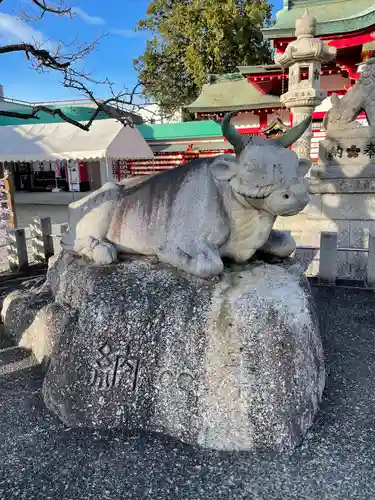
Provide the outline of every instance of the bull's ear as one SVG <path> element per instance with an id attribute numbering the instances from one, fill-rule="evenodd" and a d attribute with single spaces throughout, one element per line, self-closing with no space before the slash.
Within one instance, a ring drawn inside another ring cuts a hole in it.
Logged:
<path id="1" fill-rule="evenodd" d="M 307 158 L 299 158 L 299 167 L 298 172 L 301 177 L 303 177 L 307 174 L 310 169 L 311 165 L 311 160 Z"/>
<path id="2" fill-rule="evenodd" d="M 210 169 L 213 175 L 217 180 L 224 181 L 228 181 L 232 179 L 235 175 L 236 171 L 236 158 L 230 155 L 226 156 L 217 156 L 211 165 Z"/>

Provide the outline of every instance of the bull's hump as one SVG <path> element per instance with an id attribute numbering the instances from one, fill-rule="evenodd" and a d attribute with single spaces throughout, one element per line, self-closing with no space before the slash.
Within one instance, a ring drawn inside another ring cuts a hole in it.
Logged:
<path id="1" fill-rule="evenodd" d="M 208 174 L 208 168 L 212 160 L 198 159 L 183 165 L 153 176 L 138 184 L 122 191 L 119 201 L 112 217 L 107 238 L 115 243 L 121 243 L 126 226 L 130 223 L 134 232 L 136 225 L 146 231 L 155 232 L 156 225 L 160 230 L 168 225 L 168 221 L 172 219 L 172 212 L 181 195 L 181 191 L 189 184 L 197 182 L 197 187 L 201 185 L 202 177 Z M 140 238 L 146 236 L 140 234 Z"/>

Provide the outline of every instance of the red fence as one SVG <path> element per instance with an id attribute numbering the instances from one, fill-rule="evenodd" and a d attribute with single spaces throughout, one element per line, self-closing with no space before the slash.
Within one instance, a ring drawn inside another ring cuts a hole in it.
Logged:
<path id="1" fill-rule="evenodd" d="M 197 158 L 215 156 L 222 153 L 222 151 L 206 151 L 202 152 L 198 151 L 190 151 L 188 152 L 180 152 L 164 154 L 162 153 L 155 153 L 155 157 L 152 159 L 144 159 L 124 160 L 114 161 L 112 164 L 113 174 L 117 182 L 119 182 L 127 177 L 146 175 L 167 170 L 183 164 Z"/>

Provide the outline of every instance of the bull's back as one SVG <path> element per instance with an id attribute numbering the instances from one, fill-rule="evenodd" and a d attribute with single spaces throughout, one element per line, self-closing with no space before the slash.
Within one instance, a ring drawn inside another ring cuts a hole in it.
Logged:
<path id="1" fill-rule="evenodd" d="M 185 206 L 183 211 L 177 209 L 181 200 L 186 198 L 186 188 L 189 183 L 200 182 L 199 178 L 207 173 L 207 166 L 212 162 L 200 159 L 151 177 L 123 193 L 121 198 L 112 217 L 108 232 L 107 239 L 116 245 L 119 250 L 127 253 L 131 252 L 149 255 L 155 254 L 158 247 L 171 237 L 171 228 L 179 227 L 182 232 L 187 229 L 183 225 L 183 213 L 190 208 Z"/>

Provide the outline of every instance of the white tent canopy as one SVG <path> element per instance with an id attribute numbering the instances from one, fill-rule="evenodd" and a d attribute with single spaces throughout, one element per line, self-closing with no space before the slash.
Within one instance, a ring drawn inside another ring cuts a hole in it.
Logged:
<path id="1" fill-rule="evenodd" d="M 138 130 L 129 126 L 125 127 L 116 120 L 109 119 L 94 121 L 89 131 L 85 131 L 66 122 L 42 124 L 13 126 L 0 126 L 0 162 L 21 161 L 25 162 L 63 160 L 84 160 L 154 158 L 152 151 Z"/>

